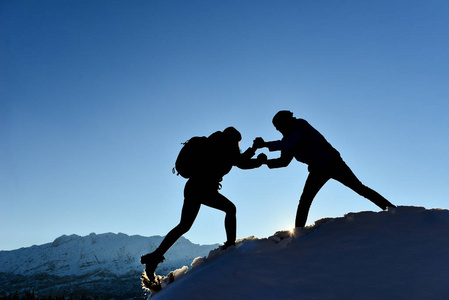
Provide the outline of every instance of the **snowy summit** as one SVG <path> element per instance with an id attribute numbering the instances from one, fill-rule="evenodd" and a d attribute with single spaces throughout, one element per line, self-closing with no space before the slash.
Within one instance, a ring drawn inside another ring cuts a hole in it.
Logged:
<path id="1" fill-rule="evenodd" d="M 154 300 L 177 299 L 357 299 L 449 299 L 449 211 L 441 209 L 427 209 L 420 207 L 407 207 L 403 206 L 386 211 L 350 213 L 340 218 L 328 218 L 319 220 L 313 225 L 295 232 L 283 231 L 264 239 L 249 237 L 238 241 L 237 245 L 224 251 L 217 249 L 210 252 L 208 257 L 195 259 L 190 270 L 185 267 L 175 271 L 175 281 L 165 286 L 161 291 L 149 297 Z"/>

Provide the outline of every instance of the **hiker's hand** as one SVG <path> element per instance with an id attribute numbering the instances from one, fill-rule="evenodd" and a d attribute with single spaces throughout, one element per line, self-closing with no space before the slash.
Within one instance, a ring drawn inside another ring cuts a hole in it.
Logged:
<path id="1" fill-rule="evenodd" d="M 261 162 L 262 164 L 266 164 L 267 160 L 268 160 L 267 156 L 263 153 L 262 153 L 257 156 L 257 160 Z"/>
<path id="2" fill-rule="evenodd" d="M 262 148 L 266 146 L 265 144 L 266 144 L 264 140 L 262 139 L 264 138 L 258 137 L 255 140 L 254 138 L 253 144 L 253 148 Z"/>

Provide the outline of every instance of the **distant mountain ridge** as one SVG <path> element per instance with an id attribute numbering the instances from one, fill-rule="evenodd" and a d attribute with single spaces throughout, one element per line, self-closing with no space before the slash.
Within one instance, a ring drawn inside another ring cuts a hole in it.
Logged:
<path id="1" fill-rule="evenodd" d="M 32 290 L 41 293 L 57 295 L 63 293 L 68 294 L 82 291 L 84 294 L 97 295 L 99 291 L 106 292 L 102 296 L 107 298 L 110 291 L 116 297 L 132 297 L 139 289 L 139 277 L 144 267 L 140 263 L 140 256 L 154 250 L 164 238 L 160 236 L 145 237 L 136 235 L 131 236 L 121 233 L 116 234 L 112 233 L 97 234 L 92 233 L 86 236 L 72 235 L 64 235 L 47 244 L 9 251 L 0 251 L 0 292 L 12 293 L 16 291 Z M 189 266 L 193 259 L 199 256 L 205 256 L 219 245 L 197 245 L 182 237 L 165 255 L 166 259 L 157 271 L 160 275 L 185 265 Z"/>

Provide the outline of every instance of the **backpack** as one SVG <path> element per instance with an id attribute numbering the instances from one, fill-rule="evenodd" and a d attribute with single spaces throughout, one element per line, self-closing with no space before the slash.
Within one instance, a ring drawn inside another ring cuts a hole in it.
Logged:
<path id="1" fill-rule="evenodd" d="M 190 139 L 184 143 L 182 148 L 179 153 L 175 163 L 175 167 L 172 169 L 173 173 L 177 172 L 177 174 L 187 179 L 199 174 L 204 173 L 204 170 L 207 165 L 208 149 L 209 147 L 208 138 L 204 136 L 199 137 L 195 136 Z"/>

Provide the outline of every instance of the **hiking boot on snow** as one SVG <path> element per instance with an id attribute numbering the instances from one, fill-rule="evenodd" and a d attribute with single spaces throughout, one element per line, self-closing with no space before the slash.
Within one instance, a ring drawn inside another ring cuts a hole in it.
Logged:
<path id="1" fill-rule="evenodd" d="M 235 245 L 235 241 L 226 241 L 222 247 L 223 251 L 224 250 L 230 247 Z"/>
<path id="2" fill-rule="evenodd" d="M 149 253 L 145 255 L 141 256 L 140 263 L 146 265 L 145 272 L 149 280 L 154 280 L 155 276 L 155 271 L 159 263 L 164 261 L 165 257 L 161 255 L 159 255 L 153 252 L 154 253 Z"/>

